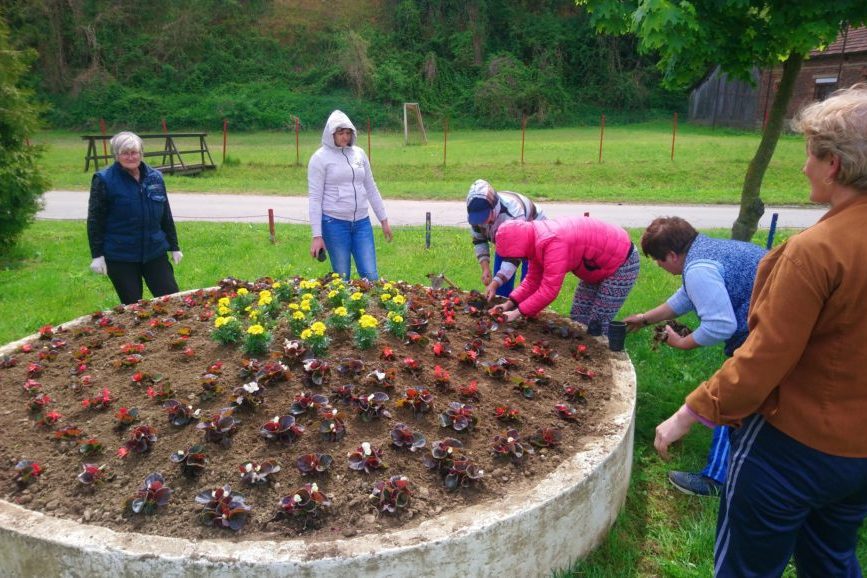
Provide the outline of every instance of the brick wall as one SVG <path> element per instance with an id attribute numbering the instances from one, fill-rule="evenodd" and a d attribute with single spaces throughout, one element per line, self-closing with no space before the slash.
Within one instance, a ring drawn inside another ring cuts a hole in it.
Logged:
<path id="1" fill-rule="evenodd" d="M 867 82 L 867 53 L 846 54 L 841 71 L 840 66 L 840 55 L 831 55 L 823 57 L 815 57 L 804 62 L 794 88 L 793 94 L 785 117 L 791 118 L 804 106 L 815 100 L 817 78 L 836 77 L 840 71 L 837 88 L 843 88 L 848 87 L 858 82 Z M 771 71 L 763 70 L 759 81 L 758 90 L 757 124 L 761 127 L 770 109 L 782 72 L 782 67 L 778 66 Z"/>

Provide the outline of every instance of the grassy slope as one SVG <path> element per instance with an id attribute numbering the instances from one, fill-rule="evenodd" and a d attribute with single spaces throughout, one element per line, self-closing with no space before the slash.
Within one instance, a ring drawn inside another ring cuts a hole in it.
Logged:
<path id="1" fill-rule="evenodd" d="M 606 127 L 603 164 L 598 162 L 600 130 L 596 127 L 564 128 L 527 131 L 523 166 L 520 162 L 521 131 L 458 131 L 448 134 L 448 165 L 443 169 L 443 133 L 429 133 L 429 145 L 404 147 L 402 134 L 373 132 L 372 139 L 372 158 L 376 180 L 387 198 L 430 199 L 460 199 L 474 179 L 487 178 L 499 189 L 520 191 L 539 199 L 667 203 L 738 203 L 745 169 L 758 144 L 759 134 L 685 126 L 679 127 L 675 161 L 671 161 L 671 126 L 659 122 Z M 295 135 L 287 132 L 231 133 L 227 153 L 233 162 L 199 177 L 168 177 L 169 191 L 252 193 L 306 195 L 306 162 L 319 143 L 321 135 L 318 128 L 301 134 L 300 166 L 296 166 Z M 43 163 L 54 189 L 83 190 L 89 188 L 90 174 L 83 172 L 85 145 L 76 133 L 44 132 L 34 142 L 48 145 Z M 803 143 L 801 137 L 782 136 L 763 185 L 763 199 L 770 204 L 805 204 L 800 168 L 803 162 Z M 214 161 L 221 164 L 221 134 L 212 134 L 209 142 Z M 359 144 L 367 149 L 367 134 L 360 134 Z"/>
<path id="2" fill-rule="evenodd" d="M 670 488 L 665 477 L 668 468 L 701 469 L 708 445 L 709 432 L 698 427 L 675 451 L 673 463 L 663 463 L 651 449 L 655 426 L 677 408 L 688 391 L 717 368 L 723 359 L 720 347 L 683 352 L 664 347 L 654 352 L 649 349 L 649 333 L 628 336 L 627 347 L 638 374 L 638 403 L 635 452 L 632 479 L 626 507 L 605 543 L 587 560 L 559 576 L 615 577 L 634 576 L 663 576 L 686 577 L 711 575 L 716 501 L 688 498 Z M 117 302 L 108 279 L 90 274 L 83 222 L 39 222 L 29 229 L 14 266 L 0 269 L 0 344 L 29 334 L 45 323 L 59 323 Z M 327 268 L 306 256 L 309 229 L 301 225 L 279 225 L 277 245 L 270 245 L 265 225 L 177 223 L 186 258 L 176 271 L 181 288 L 208 286 L 227 274 L 249 279 L 268 274 L 321 275 Z M 450 228 L 434 228 L 431 250 L 424 250 L 424 230 L 418 227 L 397 229 L 393 244 L 378 242 L 379 270 L 389 278 L 425 283 L 425 273 L 442 272 L 464 288 L 478 287 L 478 269 L 472 257 L 467 231 Z M 640 278 L 624 307 L 623 314 L 645 310 L 664 300 L 680 282 L 644 258 Z M 570 278 L 553 308 L 566 314 L 576 281 Z M 867 565 L 867 529 L 862 529 L 859 554 L 862 565 Z"/>

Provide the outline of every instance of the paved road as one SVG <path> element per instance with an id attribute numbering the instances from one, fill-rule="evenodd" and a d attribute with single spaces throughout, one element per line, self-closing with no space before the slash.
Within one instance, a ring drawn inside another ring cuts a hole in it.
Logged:
<path id="1" fill-rule="evenodd" d="M 308 223 L 306 197 L 169 193 L 174 218 L 179 221 L 210 221 L 267 222 L 268 209 L 273 208 L 277 222 Z M 561 203 L 546 202 L 541 205 L 549 217 L 580 215 L 587 211 L 592 216 L 627 227 L 644 227 L 656 216 L 680 215 L 698 228 L 729 228 L 738 215 L 738 207 L 733 205 L 631 205 L 592 203 Z M 464 201 L 427 201 L 385 200 L 391 226 L 425 224 L 425 212 L 430 212 L 433 225 L 467 227 Z M 50 191 L 44 194 L 45 205 L 36 218 L 42 219 L 86 219 L 88 193 L 77 191 Z M 805 228 L 815 223 L 827 209 L 820 207 L 805 208 L 768 206 L 760 222 L 762 228 L 769 228 L 772 213 L 779 213 L 778 227 Z"/>

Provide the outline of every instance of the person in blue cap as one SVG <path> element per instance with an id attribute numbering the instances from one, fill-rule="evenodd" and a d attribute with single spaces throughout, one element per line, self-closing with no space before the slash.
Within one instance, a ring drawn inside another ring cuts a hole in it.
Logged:
<path id="1" fill-rule="evenodd" d="M 503 223 L 511 220 L 532 221 L 546 219 L 544 213 L 527 197 L 518 193 L 507 191 L 497 192 L 486 180 L 478 179 L 471 186 L 467 195 L 468 222 L 471 226 L 472 241 L 476 257 L 482 271 L 481 281 L 485 286 L 485 297 L 490 301 L 496 295 L 507 297 L 514 289 L 514 277 L 519 263 L 521 263 L 521 280 L 527 275 L 527 259 L 505 259 L 495 253 L 493 273 L 490 264 L 490 254 L 489 243 L 493 243 L 498 229 Z"/>

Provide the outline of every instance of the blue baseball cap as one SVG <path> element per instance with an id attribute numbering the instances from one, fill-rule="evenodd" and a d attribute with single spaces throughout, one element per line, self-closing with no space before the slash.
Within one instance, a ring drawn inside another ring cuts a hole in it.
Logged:
<path id="1" fill-rule="evenodd" d="M 474 198 L 468 203 L 467 207 L 468 215 L 467 220 L 470 225 L 480 225 L 486 223 L 493 208 L 485 198 Z"/>

